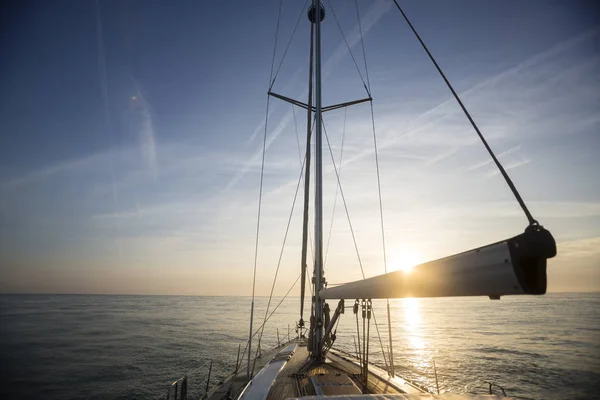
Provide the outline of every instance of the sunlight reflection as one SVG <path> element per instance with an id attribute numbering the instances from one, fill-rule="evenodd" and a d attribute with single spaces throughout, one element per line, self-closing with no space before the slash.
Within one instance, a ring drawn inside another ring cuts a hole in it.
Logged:
<path id="1" fill-rule="evenodd" d="M 419 306 L 419 300 L 414 298 L 407 298 L 402 300 L 402 306 L 404 310 L 404 322 L 407 333 L 407 337 L 410 347 L 416 350 L 423 350 L 426 346 L 426 342 L 422 336 L 421 321 L 421 316 Z"/>
<path id="2" fill-rule="evenodd" d="M 421 317 L 419 311 L 419 300 L 415 298 L 404 298 L 403 301 L 403 305 L 406 323 L 410 330 L 417 330 L 419 324 L 421 320 Z"/>

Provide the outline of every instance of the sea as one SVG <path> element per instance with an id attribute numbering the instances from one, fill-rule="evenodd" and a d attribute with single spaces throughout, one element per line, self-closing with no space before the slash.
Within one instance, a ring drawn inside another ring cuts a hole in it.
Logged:
<path id="1" fill-rule="evenodd" d="M 237 361 L 238 348 L 244 349 L 249 331 L 250 299 L 245 297 L 144 296 L 129 295 L 0 295 L 0 397 L 10 399 L 164 399 L 170 384 L 185 374 L 188 378 L 189 398 L 199 398 L 205 391 L 231 373 Z M 541 296 L 504 298 L 402 299 L 389 301 L 395 372 L 431 392 L 486 393 L 492 381 L 495 393 L 501 394 L 501 388 L 511 397 L 530 399 L 600 399 L 600 293 L 558 293 Z M 269 349 L 295 335 L 294 325 L 299 318 L 299 297 L 271 298 L 256 298 L 254 332 L 268 318 L 261 341 L 261 349 Z M 369 332 L 370 361 L 383 366 L 389 363 L 389 336 L 385 301 L 375 301 Z M 335 346 L 353 355 L 364 337 L 360 312 L 358 330 L 352 302 L 348 302 L 337 329 Z"/>

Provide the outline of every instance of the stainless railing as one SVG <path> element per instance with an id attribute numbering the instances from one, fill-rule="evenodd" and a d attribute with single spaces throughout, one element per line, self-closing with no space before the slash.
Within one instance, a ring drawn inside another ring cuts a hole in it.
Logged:
<path id="1" fill-rule="evenodd" d="M 208 375 L 206 381 L 204 394 L 199 398 L 205 399 L 211 391 L 211 378 L 213 362 L 212 359 L 206 363 L 171 383 L 166 392 L 159 396 L 156 400 L 187 400 L 188 390 L 188 376 L 191 376 L 193 382 L 193 375 L 208 365 Z M 285 333 L 282 339 L 278 327 L 276 330 L 276 336 L 277 344 L 265 351 L 270 351 L 283 345 L 290 342 L 291 336 L 290 326 L 288 324 L 287 329 L 287 342 L 281 341 L 286 338 Z M 240 354 L 241 348 L 241 343 L 238 347 L 237 358 L 234 368 L 233 374 L 229 376 L 225 380 L 232 378 L 239 372 L 242 361 L 240 358 L 244 358 L 244 354 Z M 262 350 L 259 345 L 257 358 L 261 358 L 262 354 Z M 217 386 L 222 384 L 224 380 L 218 380 Z"/>
<path id="2" fill-rule="evenodd" d="M 173 382 L 167 391 L 166 398 L 168 400 L 170 400 L 172 390 L 174 394 L 174 400 L 187 400 L 187 376 L 182 376 L 184 377 L 180 378 Z"/>

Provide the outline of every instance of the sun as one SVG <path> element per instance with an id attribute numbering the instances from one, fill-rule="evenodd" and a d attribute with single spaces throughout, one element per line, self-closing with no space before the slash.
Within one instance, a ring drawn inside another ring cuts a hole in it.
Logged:
<path id="1" fill-rule="evenodd" d="M 420 254 L 416 251 L 406 247 L 398 247 L 393 249 L 388 265 L 388 271 L 396 271 L 400 270 L 406 273 L 412 271 L 414 267 L 422 262 L 422 258 Z"/>

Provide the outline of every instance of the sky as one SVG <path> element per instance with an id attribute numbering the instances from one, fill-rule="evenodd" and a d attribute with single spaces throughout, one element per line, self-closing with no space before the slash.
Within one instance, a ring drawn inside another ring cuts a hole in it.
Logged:
<path id="1" fill-rule="evenodd" d="M 0 16 L 0 293 L 95 293 L 212 295 L 247 295 L 251 294 L 263 136 L 267 135 L 257 270 L 257 295 L 268 295 L 280 259 L 275 295 L 285 294 L 300 274 L 301 193 L 292 207 L 305 149 L 306 113 L 274 98 L 267 102 L 272 63 L 277 74 L 272 91 L 306 102 L 307 92 L 309 28 L 304 1 L 283 1 L 277 36 L 279 1 L 246 2 L 16 1 L 2 4 Z M 593 1 L 462 1 L 401 3 L 515 183 L 535 218 L 552 232 L 558 244 L 558 256 L 548 262 L 549 291 L 600 291 L 600 15 Z M 363 78 L 372 92 L 379 160 L 388 270 L 435 259 L 515 236 L 523 231 L 528 222 L 460 109 L 390 0 L 358 1 L 362 39 L 353 1 L 327 0 L 323 26 L 323 104 L 328 105 L 367 97 Z M 384 272 L 371 113 L 368 103 L 325 114 L 324 121 L 366 277 Z M 361 278 L 360 267 L 336 180 L 329 148 L 324 149 L 324 197 L 325 275 L 332 284 Z M 288 218 L 290 226 L 282 252 Z"/>

